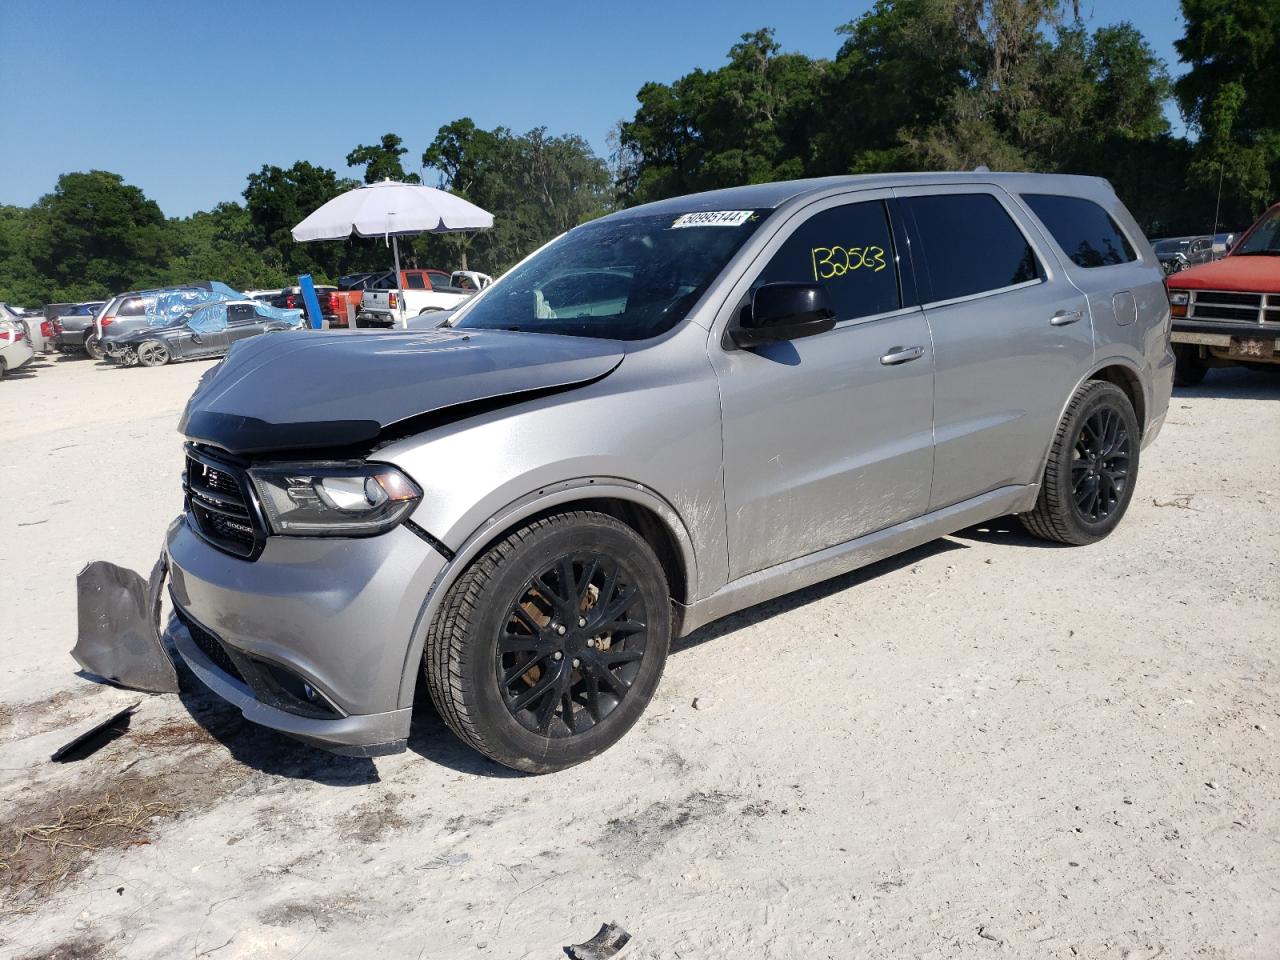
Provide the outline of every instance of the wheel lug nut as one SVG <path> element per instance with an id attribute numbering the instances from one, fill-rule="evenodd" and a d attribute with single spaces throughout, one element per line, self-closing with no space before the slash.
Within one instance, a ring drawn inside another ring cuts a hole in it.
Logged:
<path id="1" fill-rule="evenodd" d="M 557 650 L 553 655 L 553 660 L 558 661 L 563 660 L 563 653 Z"/>
<path id="2" fill-rule="evenodd" d="M 584 617 L 580 617 L 578 621 L 578 627 L 585 627 L 587 622 Z"/>
<path id="3" fill-rule="evenodd" d="M 567 628 L 563 625 L 559 625 L 556 629 L 557 634 L 562 635 L 566 634 Z"/>
<path id="4" fill-rule="evenodd" d="M 577 669 L 580 665 L 580 661 L 576 658 L 572 661 L 572 666 Z"/>

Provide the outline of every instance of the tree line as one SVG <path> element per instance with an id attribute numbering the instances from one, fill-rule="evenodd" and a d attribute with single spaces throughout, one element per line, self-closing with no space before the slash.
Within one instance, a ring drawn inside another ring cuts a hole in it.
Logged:
<path id="1" fill-rule="evenodd" d="M 611 131 L 609 157 L 599 157 L 580 136 L 481 128 L 466 117 L 442 126 L 414 169 L 399 134 L 354 147 L 345 160 L 367 183 L 389 178 L 439 185 L 495 213 L 492 232 L 417 237 L 401 248 L 408 263 L 479 269 L 496 274 L 564 230 L 610 210 L 704 189 L 798 177 L 911 170 L 973 169 L 1069 172 L 1107 177 L 1150 236 L 1209 232 L 1217 218 L 1224 228 L 1243 228 L 1280 190 L 1280 0 L 1181 0 L 1185 31 L 1174 47 L 1188 70 L 1175 81 L 1143 35 L 1127 22 L 1090 30 L 1081 19 L 1078 0 L 878 0 L 869 12 L 837 28 L 845 41 L 831 60 L 783 51 L 768 28 L 742 36 L 721 66 L 640 88 L 636 113 Z M 288 229 L 324 202 L 358 183 L 302 159 L 288 168 L 267 165 L 248 175 L 241 199 L 181 218 L 168 218 L 139 188 L 106 171 L 68 173 L 32 207 L 0 206 L 0 299 L 21 304 L 100 297 L 120 289 L 215 278 L 243 288 L 282 286 L 306 271 L 327 282 L 345 273 L 385 268 L 388 252 L 373 240 L 296 244 Z M 1189 135 L 1176 134 L 1165 114 L 1171 103 L 1182 117 Z"/>

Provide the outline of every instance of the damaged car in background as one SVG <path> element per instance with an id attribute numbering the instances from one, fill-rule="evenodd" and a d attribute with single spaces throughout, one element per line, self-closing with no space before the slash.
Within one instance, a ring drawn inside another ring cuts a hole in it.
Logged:
<path id="1" fill-rule="evenodd" d="M 464 742 L 497 762 L 532 773 L 561 769 L 599 755 L 634 725 L 655 693 L 672 641 L 713 620 L 997 516 L 1015 514 L 1033 535 L 1056 543 L 1091 544 L 1115 530 L 1134 494 L 1141 453 L 1164 424 L 1172 380 L 1168 302 L 1157 257 L 1108 183 L 1091 177 L 980 173 L 879 175 L 755 185 L 638 206 L 574 228 L 526 259 L 432 330 L 260 337 L 238 345 L 203 377 L 185 409 L 184 507 L 166 532 L 170 644 L 199 680 L 254 722 L 341 753 L 368 757 L 405 749 L 416 688 L 423 681 L 441 717 Z"/>
<path id="2" fill-rule="evenodd" d="M 102 341 L 102 349 L 107 360 L 125 366 L 155 367 L 176 361 L 210 358 L 224 356 L 233 344 L 262 334 L 300 329 L 303 325 L 302 310 L 277 308 L 254 300 L 233 300 L 207 303 L 167 321 L 153 326 L 121 331 L 108 330 Z"/>

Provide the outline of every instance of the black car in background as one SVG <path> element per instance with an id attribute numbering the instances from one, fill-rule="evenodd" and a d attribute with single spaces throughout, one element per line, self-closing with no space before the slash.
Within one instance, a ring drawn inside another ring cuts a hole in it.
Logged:
<path id="1" fill-rule="evenodd" d="M 1153 249 L 1166 275 L 1173 274 L 1189 267 L 1209 262 L 1213 259 L 1213 248 L 1214 238 L 1209 236 L 1160 239 L 1153 241 Z"/>
<path id="2" fill-rule="evenodd" d="M 164 365 L 172 361 L 203 359 L 224 356 L 235 342 L 265 333 L 298 329 L 304 324 L 300 310 L 280 309 L 253 300 L 209 302 L 167 324 L 124 332 L 118 336 L 104 335 L 102 345 L 106 359 L 124 366 L 141 365 L 151 367 Z"/>

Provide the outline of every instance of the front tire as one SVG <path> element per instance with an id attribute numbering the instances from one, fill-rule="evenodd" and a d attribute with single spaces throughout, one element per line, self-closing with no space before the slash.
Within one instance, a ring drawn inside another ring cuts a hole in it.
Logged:
<path id="1" fill-rule="evenodd" d="M 670 592 L 659 561 L 645 539 L 615 518 L 589 510 L 547 516 L 515 531 L 477 558 L 450 590 L 429 631 L 424 654 L 424 675 L 433 701 L 442 718 L 463 741 L 497 762 L 528 773 L 546 773 L 581 763 L 609 748 L 635 724 L 656 690 L 668 654 L 671 632 Z"/>
<path id="2" fill-rule="evenodd" d="M 1174 385 L 1180 387 L 1194 386 L 1202 382 L 1208 372 L 1208 366 L 1201 357 L 1197 346 L 1185 344 L 1174 344 L 1175 359 L 1174 378 Z"/>
<path id="3" fill-rule="evenodd" d="M 1131 500 L 1138 472 L 1140 448 L 1140 429 L 1129 397 L 1116 385 L 1103 381 L 1090 381 L 1072 398 L 1055 434 L 1035 508 L 1018 518 L 1031 534 L 1043 539 L 1071 545 L 1084 545 L 1103 539 L 1118 525 Z"/>
<path id="4" fill-rule="evenodd" d="M 170 361 L 171 355 L 168 347 L 163 342 L 156 340 L 147 340 L 139 344 L 136 349 L 137 362 L 144 367 L 156 367 L 165 365 Z"/>

